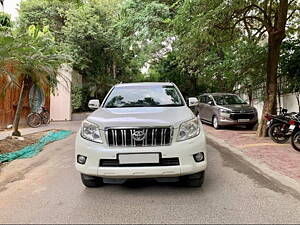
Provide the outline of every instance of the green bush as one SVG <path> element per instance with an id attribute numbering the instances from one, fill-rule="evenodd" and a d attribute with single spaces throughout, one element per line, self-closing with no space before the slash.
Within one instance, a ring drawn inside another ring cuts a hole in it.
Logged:
<path id="1" fill-rule="evenodd" d="M 72 111 L 75 112 L 81 112 L 86 111 L 88 110 L 87 106 L 88 98 L 88 90 L 87 92 L 86 88 L 76 87 L 72 87 L 71 100 L 72 98 Z"/>
<path id="2" fill-rule="evenodd" d="M 7 14 L 3 12 L 0 12 L 0 29 L 3 30 L 5 28 L 7 28 L 12 26 L 10 15 Z"/>

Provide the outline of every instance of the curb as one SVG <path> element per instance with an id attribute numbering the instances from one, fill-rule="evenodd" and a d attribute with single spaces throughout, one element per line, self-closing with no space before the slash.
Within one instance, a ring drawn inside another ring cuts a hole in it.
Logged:
<path id="1" fill-rule="evenodd" d="M 219 151 L 228 153 L 235 157 L 236 159 L 241 161 L 248 166 L 258 173 L 262 175 L 269 180 L 276 184 L 281 186 L 284 189 L 292 193 L 298 197 L 299 199 L 300 197 L 300 183 L 293 179 L 287 176 L 283 175 L 278 172 L 271 169 L 264 164 L 252 158 L 245 155 L 241 150 L 230 145 L 226 143 L 226 142 L 219 138 L 214 137 L 214 136 L 210 134 L 206 134 L 207 143 L 217 148 Z"/>

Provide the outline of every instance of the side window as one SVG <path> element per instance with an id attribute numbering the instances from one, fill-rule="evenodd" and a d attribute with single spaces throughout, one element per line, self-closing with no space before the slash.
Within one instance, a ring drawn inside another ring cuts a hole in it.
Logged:
<path id="1" fill-rule="evenodd" d="M 212 102 L 214 103 L 214 101 L 212 97 L 208 96 L 207 97 L 207 103 L 211 101 Z M 214 104 L 213 103 L 213 105 L 214 105 Z"/>
<path id="2" fill-rule="evenodd" d="M 199 102 L 202 103 L 203 103 L 203 96 L 200 96 L 199 98 Z"/>
<path id="3" fill-rule="evenodd" d="M 206 98 L 207 100 L 207 96 L 201 96 L 200 99 L 200 103 L 207 103 Z"/>
<path id="4" fill-rule="evenodd" d="M 212 97 L 209 97 L 208 95 L 208 101 L 206 102 L 213 101 Z"/>

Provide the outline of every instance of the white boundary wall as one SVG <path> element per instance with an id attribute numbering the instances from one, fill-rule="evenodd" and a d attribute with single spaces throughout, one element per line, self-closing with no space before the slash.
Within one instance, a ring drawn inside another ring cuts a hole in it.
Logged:
<path id="1" fill-rule="evenodd" d="M 53 95 L 51 92 L 50 101 L 50 117 L 51 121 L 67 121 L 71 120 L 72 109 L 71 104 L 71 93 L 72 73 L 72 69 L 67 67 L 63 66 L 63 68 L 59 70 L 58 83 L 57 87 Z"/>
<path id="2" fill-rule="evenodd" d="M 298 101 L 297 103 L 296 95 L 294 94 L 287 94 L 280 97 L 280 106 L 278 105 L 278 107 L 276 108 L 282 107 L 288 109 L 289 112 L 299 112 Z M 258 112 L 258 116 L 259 120 L 261 119 L 263 107 L 263 101 L 254 100 L 252 104 L 257 110 Z M 248 98 L 246 95 L 242 95 L 243 99 L 247 100 L 248 102 Z M 279 105 L 279 101 L 277 101 L 277 102 Z"/>
<path id="3" fill-rule="evenodd" d="M 13 21 L 15 21 L 17 18 L 19 14 L 18 9 L 19 9 L 19 5 L 22 0 L 4 0 L 4 6 L 3 8 L 4 12 L 10 14 Z"/>

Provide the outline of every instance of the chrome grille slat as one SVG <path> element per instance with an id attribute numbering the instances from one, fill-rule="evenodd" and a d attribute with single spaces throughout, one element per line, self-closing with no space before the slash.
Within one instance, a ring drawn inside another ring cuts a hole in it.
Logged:
<path id="1" fill-rule="evenodd" d="M 122 146 L 125 146 L 124 141 L 124 131 L 125 130 L 121 129 L 121 136 L 122 142 Z"/>
<path id="2" fill-rule="evenodd" d="M 127 146 L 127 144 L 126 133 L 127 133 L 125 129 L 125 133 L 124 131 L 125 135 L 124 139 L 125 137 L 125 146 Z"/>
<path id="3" fill-rule="evenodd" d="M 157 139 L 156 135 L 157 133 L 157 129 L 155 129 L 154 134 L 154 143 L 155 147 L 157 144 Z"/>
<path id="4" fill-rule="evenodd" d="M 106 140 L 109 146 L 116 146 L 120 147 L 124 146 L 129 147 L 134 147 L 161 146 L 167 146 L 172 143 L 173 131 L 173 127 L 142 127 L 128 128 L 124 127 L 120 128 L 116 127 L 106 128 L 105 130 Z M 136 136 L 133 139 L 133 134 L 136 132 L 143 132 L 145 137 L 138 140 Z"/>
<path id="5" fill-rule="evenodd" d="M 151 141 L 153 147 L 154 144 L 154 129 L 152 129 L 152 137 L 151 135 L 152 140 Z"/>
<path id="6" fill-rule="evenodd" d="M 117 130 L 115 130 L 114 133 L 115 141 L 117 147 L 118 145 L 117 134 Z"/>

